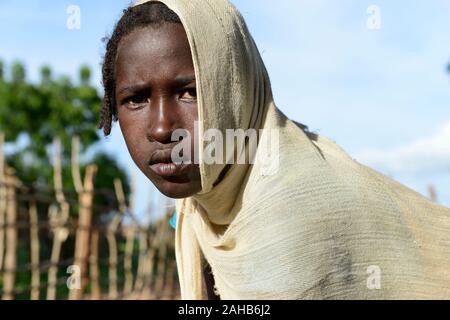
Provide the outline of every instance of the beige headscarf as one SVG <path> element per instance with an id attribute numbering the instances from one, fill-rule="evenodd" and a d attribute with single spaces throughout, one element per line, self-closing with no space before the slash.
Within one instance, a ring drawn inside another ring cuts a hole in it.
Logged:
<path id="1" fill-rule="evenodd" d="M 275 174 L 264 174 L 263 164 L 244 165 L 234 164 L 219 183 L 215 185 L 226 164 L 201 165 L 202 191 L 192 197 L 177 201 L 176 258 L 183 299 L 206 299 L 202 273 L 204 258 L 211 264 L 217 291 L 222 299 L 381 298 L 450 298 L 450 210 L 432 203 L 417 193 L 356 162 L 329 139 L 307 133 L 299 124 L 290 120 L 274 105 L 268 76 L 257 48 L 240 14 L 227 0 L 160 0 L 180 17 L 191 47 L 197 82 L 200 138 L 207 129 L 216 128 L 225 133 L 225 129 L 276 129 L 279 134 L 279 167 Z M 271 153 L 267 145 L 259 144 L 256 155 Z M 148 1 L 137 1 L 137 5 Z"/>

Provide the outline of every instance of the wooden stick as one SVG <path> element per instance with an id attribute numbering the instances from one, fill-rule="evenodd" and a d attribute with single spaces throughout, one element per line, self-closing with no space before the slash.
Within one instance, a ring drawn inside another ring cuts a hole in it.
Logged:
<path id="1" fill-rule="evenodd" d="M 124 267 L 125 275 L 124 294 L 130 294 L 133 290 L 133 280 L 132 263 L 132 259 L 134 247 L 134 243 L 136 234 L 136 229 L 134 225 L 126 226 L 126 238 L 124 258 Z"/>
<path id="2" fill-rule="evenodd" d="M 117 298 L 118 293 L 117 286 L 117 266 L 118 262 L 117 255 L 118 257 L 117 247 L 117 243 L 115 235 L 115 230 L 109 225 L 107 233 L 107 239 L 109 250 L 109 266 L 108 270 L 109 282 L 109 299 L 113 300 Z"/>
<path id="3" fill-rule="evenodd" d="M 71 162 L 72 176 L 74 184 L 75 189 L 78 194 L 82 193 L 83 189 L 81 174 L 79 168 L 79 147 L 80 141 L 79 137 L 75 135 L 75 136 L 72 137 L 72 143 Z"/>
<path id="4" fill-rule="evenodd" d="M 32 200 L 30 203 L 29 213 L 30 229 L 30 258 L 32 266 L 31 285 L 32 287 L 30 296 L 31 300 L 39 300 L 39 296 L 40 292 L 39 288 L 40 284 L 40 273 L 39 264 L 40 260 L 39 253 L 39 238 L 38 219 L 38 215 L 36 201 Z"/>
<path id="5" fill-rule="evenodd" d="M 118 279 L 117 276 L 118 254 L 117 241 L 115 234 L 126 210 L 125 197 L 122 184 L 119 178 L 115 178 L 114 183 L 115 193 L 118 201 L 119 207 L 119 213 L 112 219 L 108 225 L 107 232 L 107 239 L 109 251 L 109 267 L 108 271 L 109 279 L 109 299 L 116 299 L 118 295 L 118 290 L 117 283 Z M 126 281 L 129 276 L 126 272 L 131 272 L 131 268 L 127 271 L 127 266 L 124 261 L 125 267 L 125 273 Z M 125 291 L 128 291 L 129 284 L 125 282 Z"/>
<path id="6" fill-rule="evenodd" d="M 144 279 L 143 288 L 146 290 L 142 292 L 142 299 L 147 299 L 151 292 L 152 291 L 151 284 L 153 273 L 154 260 L 155 256 L 155 251 L 150 244 L 148 252 L 147 257 L 144 264 Z"/>
<path id="7" fill-rule="evenodd" d="M 83 184 L 82 184 L 79 161 L 79 137 L 74 136 L 72 140 L 71 165 L 71 170 L 75 188 L 78 194 L 79 209 L 78 222 L 78 230 L 77 228 L 75 243 L 74 264 L 79 267 L 80 273 L 80 288 L 71 290 L 69 294 L 69 300 L 78 300 L 82 298 L 87 282 L 87 262 L 89 255 L 89 242 L 92 217 L 92 208 L 94 196 L 93 194 L 94 188 L 94 180 L 97 169 L 97 165 L 91 165 L 87 166 Z"/>
<path id="8" fill-rule="evenodd" d="M 6 196 L 5 177 L 5 160 L 3 146 L 4 148 L 4 134 L 0 131 L 0 226 L 1 224 L 0 231 L 0 272 L 3 268 L 4 259 L 5 243 L 5 230 L 4 226 L 5 222 L 6 204 Z"/>
<path id="9" fill-rule="evenodd" d="M 89 239 L 92 216 L 92 211 L 94 183 L 94 179 L 97 169 L 97 165 L 90 165 L 86 168 L 86 172 L 84 180 L 83 189 L 81 193 L 79 193 L 79 208 L 78 229 L 76 233 L 75 248 L 75 265 L 79 267 L 80 273 L 80 289 L 71 290 L 69 296 L 69 300 L 78 300 L 82 298 L 87 282 L 86 276 L 87 272 L 86 268 L 89 251 Z"/>
<path id="10" fill-rule="evenodd" d="M 69 232 L 65 225 L 69 217 L 69 212 L 70 208 L 63 192 L 61 149 L 61 143 L 59 139 L 54 139 L 54 154 L 53 173 L 55 193 L 58 204 L 58 206 L 49 206 L 49 217 L 50 227 L 53 234 L 53 241 L 50 261 L 52 262 L 48 272 L 47 300 L 52 300 L 56 299 L 56 289 L 57 275 L 61 249 L 63 244 L 66 240 Z"/>
<path id="11" fill-rule="evenodd" d="M 134 234 L 135 230 L 130 230 L 128 226 L 125 232 L 126 241 L 125 245 L 124 262 L 125 283 L 124 284 L 124 294 L 128 295 L 132 292 L 133 288 L 132 258 L 132 254 L 134 247 Z M 119 208 L 119 212 L 122 218 L 126 211 L 127 210 L 125 196 L 122 183 L 120 179 L 116 178 L 114 181 L 114 187 L 116 196 L 118 203 Z"/>
<path id="12" fill-rule="evenodd" d="M 53 242 L 50 260 L 51 261 L 51 265 L 48 272 L 47 300 L 56 300 L 56 290 L 57 274 L 60 255 L 63 239 L 63 234 L 58 227 L 55 227 L 53 233 Z"/>
<path id="13" fill-rule="evenodd" d="M 90 265 L 90 269 L 91 289 L 92 287 L 91 293 L 92 299 L 97 300 L 101 298 L 100 276 L 98 260 L 99 251 L 98 253 L 99 245 L 99 233 L 98 229 L 94 229 L 91 236 L 92 240 L 91 239 Z"/>
<path id="14" fill-rule="evenodd" d="M 144 288 L 145 266 L 145 263 L 147 259 L 148 253 L 147 238 L 145 233 L 140 231 L 139 236 L 139 251 L 138 266 L 137 277 L 135 283 L 135 290 L 137 290 L 141 293 Z"/>
<path id="15" fill-rule="evenodd" d="M 162 220 L 161 225 L 161 230 L 160 237 L 158 245 L 158 251 L 157 274 L 157 282 L 155 286 L 155 290 L 157 294 L 162 295 L 165 287 L 167 274 L 166 270 L 167 264 L 167 236 L 169 229 L 169 223 L 168 225 L 169 217 L 168 213 L 167 211 Z"/>
<path id="16" fill-rule="evenodd" d="M 60 204 L 66 202 L 65 197 L 63 192 L 62 169 L 62 162 L 61 157 L 62 159 L 61 152 L 62 154 L 61 147 L 61 142 L 59 139 L 55 138 L 53 142 L 54 148 L 54 161 L 53 165 L 54 171 L 53 169 L 54 186 L 57 200 Z"/>
<path id="17" fill-rule="evenodd" d="M 120 179 L 121 178 L 115 178 L 114 181 L 114 186 L 115 192 L 118 202 L 119 207 L 119 211 L 121 214 L 125 214 L 126 210 L 126 204 L 125 195 L 123 189 L 122 183 Z"/>
<path id="18" fill-rule="evenodd" d="M 7 202 L 6 221 L 7 225 L 6 230 L 6 242 L 5 269 L 3 280 L 3 289 L 4 291 L 2 299 L 5 300 L 10 300 L 14 298 L 13 292 L 15 284 L 15 272 L 17 261 L 17 230 L 16 225 L 17 213 L 16 190 L 17 179 L 14 175 L 14 171 L 10 170 L 6 171 L 7 195 Z"/>
<path id="19" fill-rule="evenodd" d="M 172 300 L 173 300 L 175 296 L 174 277 L 174 262 L 175 261 L 171 260 L 169 262 L 168 260 L 167 273 L 167 281 L 165 291 L 167 294 L 166 298 Z"/>
<path id="20" fill-rule="evenodd" d="M 158 270 L 154 270 L 154 261 L 158 258 L 156 255 L 156 251 L 159 245 L 161 237 L 161 233 L 162 221 L 158 220 L 155 225 L 155 229 L 151 238 L 150 241 L 147 264 L 146 270 L 147 270 L 147 280 L 145 285 L 149 290 L 154 291 L 155 286 L 153 284 L 153 277 L 156 281 L 158 277 Z"/>

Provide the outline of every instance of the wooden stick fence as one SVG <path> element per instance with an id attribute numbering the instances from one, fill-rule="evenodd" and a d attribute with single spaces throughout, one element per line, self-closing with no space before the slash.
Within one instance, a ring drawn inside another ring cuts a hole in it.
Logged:
<path id="1" fill-rule="evenodd" d="M 168 220 L 173 209 L 168 209 L 163 218 L 153 225 L 142 226 L 134 215 L 134 205 L 132 201 L 127 206 L 121 180 L 116 178 L 112 190 L 102 192 L 109 192 L 111 197 L 115 199 L 116 207 L 108 211 L 94 204 L 94 200 L 99 191 L 94 189 L 95 176 L 98 169 L 92 165 L 87 167 L 84 178 L 81 177 L 78 159 L 79 140 L 74 136 L 72 144 L 71 171 L 76 194 L 63 189 L 62 176 L 61 143 L 55 138 L 54 145 L 53 177 L 54 183 L 53 190 L 37 190 L 21 184 L 13 169 L 7 166 L 3 151 L 4 135 L 0 132 L 0 298 L 5 299 L 147 299 L 175 299 L 179 297 L 179 290 L 174 257 L 173 230 L 169 227 Z M 79 279 L 78 288 L 69 289 L 67 285 L 72 283 L 74 275 Z M 70 266 L 77 266 L 79 274 L 66 272 Z M 101 217 L 110 217 L 103 223 Z M 131 200 L 135 190 L 133 182 Z M 71 216 L 71 212 L 78 212 L 77 216 Z M 53 198 L 48 196 L 50 191 L 54 194 Z"/>

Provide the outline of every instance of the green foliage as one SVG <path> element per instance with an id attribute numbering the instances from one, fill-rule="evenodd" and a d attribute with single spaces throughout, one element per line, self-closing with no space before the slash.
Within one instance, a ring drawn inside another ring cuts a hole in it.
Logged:
<path id="1" fill-rule="evenodd" d="M 89 67 L 85 66 L 82 66 L 80 70 L 80 79 L 82 84 L 87 85 L 88 85 L 91 74 Z"/>
<path id="2" fill-rule="evenodd" d="M 25 69 L 23 65 L 18 62 L 15 62 L 12 66 L 12 82 L 15 83 L 21 83 L 25 81 Z"/>
<path id="3" fill-rule="evenodd" d="M 51 70 L 49 66 L 43 66 L 40 71 L 41 77 L 41 82 L 44 84 L 49 84 L 51 80 Z"/>
<path id="4" fill-rule="evenodd" d="M 52 151 L 53 138 L 59 138 L 62 143 L 62 157 L 64 181 L 64 186 L 69 189 L 73 189 L 70 167 L 71 141 L 74 135 L 78 135 L 80 139 L 80 152 L 83 153 L 100 139 L 100 131 L 96 128 L 101 105 L 101 99 L 95 87 L 90 84 L 91 71 L 88 67 L 83 65 L 80 69 L 78 82 L 74 83 L 70 78 L 64 76 L 55 79 L 50 66 L 43 66 L 40 71 L 41 78 L 38 84 L 27 82 L 25 69 L 23 65 L 17 62 L 10 66 L 8 76 L 4 71 L 3 64 L 0 60 L 0 131 L 4 132 L 7 142 L 27 141 L 24 145 L 12 154 L 7 155 L 7 161 L 9 165 L 15 168 L 20 179 L 27 184 L 36 183 L 51 187 L 53 186 Z M 96 163 L 99 169 L 95 183 L 95 187 L 112 189 L 114 177 L 120 177 L 124 183 L 125 191 L 129 191 L 125 172 L 118 166 L 115 160 L 104 154 L 97 154 L 90 163 Z M 81 163 L 82 173 L 86 164 Z"/>
<path id="5" fill-rule="evenodd" d="M 4 65 L 2 61 L 0 61 L 0 81 L 3 81 L 4 71 Z"/>

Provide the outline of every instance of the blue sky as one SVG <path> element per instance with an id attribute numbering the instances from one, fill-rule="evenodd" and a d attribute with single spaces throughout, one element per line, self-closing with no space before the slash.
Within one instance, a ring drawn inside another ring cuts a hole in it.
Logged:
<path id="1" fill-rule="evenodd" d="M 278 107 L 290 117 L 309 126 L 313 130 L 334 140 L 356 159 L 394 178 L 425 195 L 429 184 L 435 185 L 440 203 L 450 206 L 450 76 L 445 70 L 450 60 L 450 0 L 417 1 L 303 0 L 234 0 L 234 4 L 241 10 L 258 45 L 269 72 Z M 0 0 L 0 58 L 8 63 L 17 60 L 25 62 L 30 80 L 37 80 L 40 65 L 50 64 L 56 73 L 76 76 L 79 65 L 88 63 L 94 71 L 93 83 L 100 88 L 100 63 L 104 48 L 101 38 L 110 33 L 115 22 L 130 1 L 114 0 L 79 1 L 21 0 Z M 117 124 L 111 136 L 97 146 L 116 156 L 120 162 L 136 179 L 139 192 L 137 196 L 137 210 L 143 215 L 150 196 L 155 201 L 165 202 L 142 174 L 136 170 L 129 156 Z M 71 4 L 79 6 L 81 14 L 81 30 L 69 30 L 66 26 L 68 15 L 66 11 Z M 373 30 L 367 27 L 367 22 L 372 16 L 366 11 L 371 4 L 377 6 L 382 28 Z"/>

